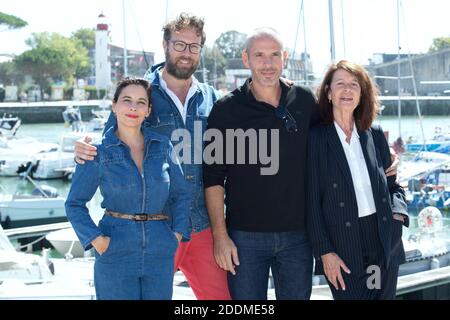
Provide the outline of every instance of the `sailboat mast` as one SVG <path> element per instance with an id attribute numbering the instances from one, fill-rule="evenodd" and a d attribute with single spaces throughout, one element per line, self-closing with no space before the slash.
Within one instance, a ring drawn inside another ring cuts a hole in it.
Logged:
<path id="1" fill-rule="evenodd" d="M 166 14 L 165 21 L 167 24 L 168 20 L 168 16 L 169 4 L 169 0 L 166 0 Z"/>
<path id="2" fill-rule="evenodd" d="M 343 45 L 343 49 L 345 59 L 347 57 L 346 53 L 346 49 L 345 32 L 344 15 L 344 5 L 343 0 L 341 0 L 341 4 L 340 2 L 341 8 L 341 17 L 342 29 Z"/>
<path id="3" fill-rule="evenodd" d="M 400 41 L 400 0 L 397 0 L 397 32 L 398 44 L 398 48 L 397 63 L 398 61 L 397 70 L 398 94 L 398 136 L 401 137 L 401 69 L 400 52 L 401 48 Z"/>
<path id="4" fill-rule="evenodd" d="M 303 22 L 303 29 L 304 49 L 304 73 L 305 85 L 307 86 L 309 85 L 308 68 L 309 61 L 308 60 L 308 54 L 306 36 L 306 31 L 305 16 L 304 5 L 304 1 L 302 0 L 301 9 L 302 16 Z"/>
<path id="5" fill-rule="evenodd" d="M 125 4 L 125 0 L 122 0 L 123 8 L 123 32 L 124 38 L 123 57 L 123 77 L 127 77 L 128 75 L 128 61 L 126 39 L 126 19 Z"/>
<path id="6" fill-rule="evenodd" d="M 301 19 L 302 15 L 303 5 L 303 0 L 301 2 L 301 4 L 299 14 L 297 22 L 297 26 L 296 31 L 294 43 L 292 51 L 290 54 L 290 59 L 295 60 L 295 56 L 297 44 L 299 29 Z M 293 76 L 296 77 L 297 75 L 297 74 Z"/>
<path id="7" fill-rule="evenodd" d="M 330 34 L 330 43 L 331 61 L 334 62 L 335 60 L 335 51 L 334 32 L 334 28 L 333 13 L 333 9 L 332 0 L 328 0 L 329 8 L 329 16 Z"/>
<path id="8" fill-rule="evenodd" d="M 416 108 L 419 120 L 420 127 L 422 136 L 423 146 L 423 150 L 427 151 L 426 140 L 424 130 L 420 105 L 418 97 L 418 93 L 415 75 L 413 61 L 412 63 L 412 58 L 410 53 L 408 49 L 407 53 L 411 74 L 411 78 L 413 86 L 414 93 L 416 105 Z M 401 11 L 402 9 L 402 4 L 400 1 L 400 5 L 399 7 Z M 405 21 L 404 17 L 402 21 Z M 403 13 L 402 11 L 402 15 L 403 17 Z"/>

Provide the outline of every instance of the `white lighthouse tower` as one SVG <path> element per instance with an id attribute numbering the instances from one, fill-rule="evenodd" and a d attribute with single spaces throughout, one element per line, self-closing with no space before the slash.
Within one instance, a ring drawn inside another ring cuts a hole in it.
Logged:
<path id="1" fill-rule="evenodd" d="M 95 74 L 96 78 L 95 83 L 97 89 L 108 89 L 111 85 L 111 66 L 110 59 L 109 36 L 109 28 L 106 17 L 105 17 L 102 12 L 99 16 L 98 22 L 96 30 L 95 55 Z"/>

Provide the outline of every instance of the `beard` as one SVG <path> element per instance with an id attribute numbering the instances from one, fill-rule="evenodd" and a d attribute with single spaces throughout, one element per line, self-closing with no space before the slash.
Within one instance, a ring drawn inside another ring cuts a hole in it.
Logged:
<path id="1" fill-rule="evenodd" d="M 198 60 L 196 61 L 191 58 L 181 57 L 177 59 L 179 59 L 183 58 L 184 59 L 189 59 L 192 63 L 190 67 L 180 67 L 177 65 L 177 61 L 173 61 L 170 56 L 167 50 L 166 49 L 165 55 L 166 61 L 165 68 L 168 73 L 174 77 L 178 79 L 182 79 L 184 80 L 188 79 L 193 75 L 196 70 L 198 66 L 200 61 Z"/>

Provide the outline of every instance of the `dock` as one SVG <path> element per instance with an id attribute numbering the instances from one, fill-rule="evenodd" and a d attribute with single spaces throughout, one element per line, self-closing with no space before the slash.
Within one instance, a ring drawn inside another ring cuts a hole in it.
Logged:
<path id="1" fill-rule="evenodd" d="M 398 278 L 396 297 L 399 300 L 446 300 L 450 299 L 450 267 L 440 268 L 402 276 Z M 331 300 L 333 299 L 328 285 L 321 285 L 317 286 L 313 286 L 311 300 Z"/>
<path id="2" fill-rule="evenodd" d="M 398 300 L 450 300 L 450 266 L 403 276 L 398 278 L 396 298 Z M 180 271 L 175 274 L 173 300 L 196 300 L 192 291 L 183 280 L 184 278 Z M 317 285 L 312 288 L 311 300 L 334 300 L 328 285 Z M 276 300 L 275 289 L 271 288 L 268 291 L 268 300 Z"/>
<path id="3" fill-rule="evenodd" d="M 402 276 L 398 278 L 396 300 L 450 300 L 450 266 L 436 269 L 425 271 L 408 275 Z M 196 300 L 192 291 L 187 285 L 181 272 L 176 272 L 174 282 L 174 300 Z M 328 285 L 317 285 L 312 288 L 311 300 L 334 300 Z M 268 300 L 276 300 L 275 289 L 271 288 L 268 291 Z"/>
<path id="4" fill-rule="evenodd" d="M 21 119 L 23 124 L 40 123 L 63 123 L 64 121 L 62 114 L 68 105 L 79 107 L 83 121 L 91 120 L 93 116 L 91 110 L 101 109 L 100 106 L 103 102 L 103 100 L 82 100 L 80 101 L 49 101 L 27 102 L 23 103 L 15 102 L 6 102 L 0 103 L 0 116 L 4 114 L 10 114 L 13 116 L 17 116 Z"/>
<path id="5" fill-rule="evenodd" d="M 402 276 L 398 278 L 396 299 L 400 300 L 450 300 L 450 266 L 425 271 Z M 72 227 L 69 222 L 58 223 L 10 229 L 5 229 L 4 232 L 7 237 L 12 240 L 27 237 L 43 236 L 49 232 L 57 230 Z M 195 297 L 186 280 L 183 274 L 179 271 L 175 273 L 174 282 L 174 300 L 195 300 Z M 312 288 L 311 300 L 331 300 L 333 299 L 328 285 L 317 285 Z M 268 300 L 275 300 L 275 290 L 271 287 L 268 291 Z"/>
<path id="6" fill-rule="evenodd" d="M 444 267 L 412 274 L 399 277 L 397 288 L 397 298 L 404 300 L 450 300 L 450 266 Z"/>

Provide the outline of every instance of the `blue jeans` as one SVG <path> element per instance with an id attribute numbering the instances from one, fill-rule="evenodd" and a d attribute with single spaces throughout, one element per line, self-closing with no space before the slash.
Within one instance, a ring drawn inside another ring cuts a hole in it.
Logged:
<path id="1" fill-rule="evenodd" d="M 94 267 L 94 282 L 98 300 L 168 300 L 172 299 L 173 286 L 174 260 L 175 252 L 178 246 L 178 241 L 166 221 L 135 221 L 120 219 L 105 215 L 99 225 L 102 233 L 111 238 L 108 249 L 100 256 L 95 250 L 96 259 Z"/>
<path id="2" fill-rule="evenodd" d="M 229 230 L 229 235 L 237 248 L 240 265 L 235 268 L 237 275 L 228 274 L 228 281 L 231 297 L 235 300 L 267 300 L 269 274 L 271 268 L 275 287 L 276 299 L 291 300 L 295 299 L 306 300 L 310 298 L 312 286 L 313 262 L 312 250 L 305 232 L 252 232 L 233 230 Z"/>

